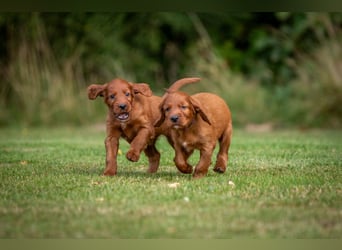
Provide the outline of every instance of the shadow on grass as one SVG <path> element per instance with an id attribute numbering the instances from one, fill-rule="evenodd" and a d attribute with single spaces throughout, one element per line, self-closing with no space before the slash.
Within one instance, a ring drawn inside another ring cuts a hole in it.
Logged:
<path id="1" fill-rule="evenodd" d="M 179 172 L 171 167 L 162 167 L 155 173 L 148 173 L 147 168 L 143 170 L 141 168 L 137 169 L 126 169 L 122 168 L 118 170 L 117 174 L 114 176 L 103 176 L 103 167 L 91 167 L 87 167 L 67 168 L 65 174 L 76 175 L 94 177 L 99 176 L 97 177 L 114 178 L 120 178 L 124 177 L 138 179 L 156 179 L 160 178 L 167 179 L 173 179 L 177 178 L 186 179 L 191 179 L 192 175 L 187 174 L 183 174 Z"/>
<path id="2" fill-rule="evenodd" d="M 183 174 L 179 172 L 174 171 L 162 170 L 157 171 L 159 172 L 153 173 L 149 173 L 141 171 L 122 171 L 118 172 L 116 176 L 119 177 L 123 177 L 141 179 L 158 179 L 160 178 L 165 179 L 169 179 L 182 178 L 187 179 L 191 178 L 191 175 Z"/>

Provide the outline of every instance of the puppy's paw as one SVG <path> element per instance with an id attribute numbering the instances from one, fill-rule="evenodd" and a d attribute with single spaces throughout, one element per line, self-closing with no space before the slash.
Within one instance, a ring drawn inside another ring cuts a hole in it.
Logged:
<path id="1" fill-rule="evenodd" d="M 152 174 L 157 172 L 158 168 L 156 167 L 149 167 L 147 171 L 147 173 L 148 173 Z"/>
<path id="2" fill-rule="evenodd" d="M 104 171 L 103 175 L 108 176 L 113 176 L 117 174 L 117 171 L 115 169 L 111 168 L 106 168 Z"/>
<path id="3" fill-rule="evenodd" d="M 226 168 L 226 167 L 219 166 L 215 166 L 215 168 L 213 170 L 218 173 L 222 173 L 221 174 L 225 172 Z"/>
<path id="4" fill-rule="evenodd" d="M 199 179 L 204 177 L 205 175 L 206 177 L 206 174 L 200 173 L 194 173 L 193 176 L 194 179 Z"/>
<path id="5" fill-rule="evenodd" d="M 208 171 L 208 169 L 200 169 L 200 170 L 196 168 L 194 172 L 193 177 L 195 179 L 199 179 L 206 176 L 206 175 Z"/>
<path id="6" fill-rule="evenodd" d="M 147 171 L 149 173 L 153 173 L 157 172 L 159 165 L 159 160 L 155 162 L 150 162 L 149 167 Z"/>
<path id="7" fill-rule="evenodd" d="M 126 154 L 126 158 L 129 160 L 133 162 L 137 162 L 139 160 L 140 154 L 137 153 L 132 150 L 129 150 Z"/>
<path id="8" fill-rule="evenodd" d="M 183 166 L 177 165 L 176 165 L 178 169 L 181 173 L 187 174 L 191 174 L 193 171 L 193 167 L 190 165 L 188 164 Z"/>

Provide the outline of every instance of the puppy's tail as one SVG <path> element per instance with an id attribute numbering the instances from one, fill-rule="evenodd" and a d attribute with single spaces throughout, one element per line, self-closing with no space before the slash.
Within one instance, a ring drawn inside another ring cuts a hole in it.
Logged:
<path id="1" fill-rule="evenodd" d="M 197 82 L 201 80 L 201 78 L 197 78 L 193 77 L 195 78 L 183 78 L 179 80 L 178 80 L 171 85 L 170 88 L 167 89 L 167 93 L 171 93 L 179 90 L 182 86 L 192 83 Z"/>

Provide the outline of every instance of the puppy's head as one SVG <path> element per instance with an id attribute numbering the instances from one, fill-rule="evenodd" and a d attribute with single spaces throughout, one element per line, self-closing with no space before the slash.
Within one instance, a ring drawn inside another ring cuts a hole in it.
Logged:
<path id="1" fill-rule="evenodd" d="M 190 96 L 185 93 L 181 92 L 175 92 L 171 93 L 167 93 L 159 107 L 161 113 L 161 117 L 156 121 L 155 126 L 159 127 L 165 121 L 168 128 L 176 129 L 180 129 L 188 127 L 192 124 L 197 115 L 199 115 L 206 122 L 211 125 L 211 124 L 207 116 L 204 112 L 201 104 L 194 99 Z"/>
<path id="2" fill-rule="evenodd" d="M 99 96 L 103 97 L 105 102 L 109 109 L 117 120 L 121 122 L 127 122 L 130 118 L 130 114 L 132 110 L 133 101 L 135 96 L 139 94 L 146 96 L 152 96 L 152 92 L 148 85 L 144 83 L 130 83 L 122 79 L 117 78 L 108 83 L 101 85 L 97 84 L 93 84 L 88 87 L 88 98 L 92 100 L 96 99 Z"/>

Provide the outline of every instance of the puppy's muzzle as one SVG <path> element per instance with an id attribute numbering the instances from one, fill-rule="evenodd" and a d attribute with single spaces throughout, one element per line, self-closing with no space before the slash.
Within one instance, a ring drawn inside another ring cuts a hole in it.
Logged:
<path id="1" fill-rule="evenodd" d="M 128 105 L 124 103 L 119 103 L 117 106 L 118 108 L 116 116 L 117 119 L 122 122 L 127 121 L 129 118 L 129 111 L 126 109 L 128 109 Z"/>

